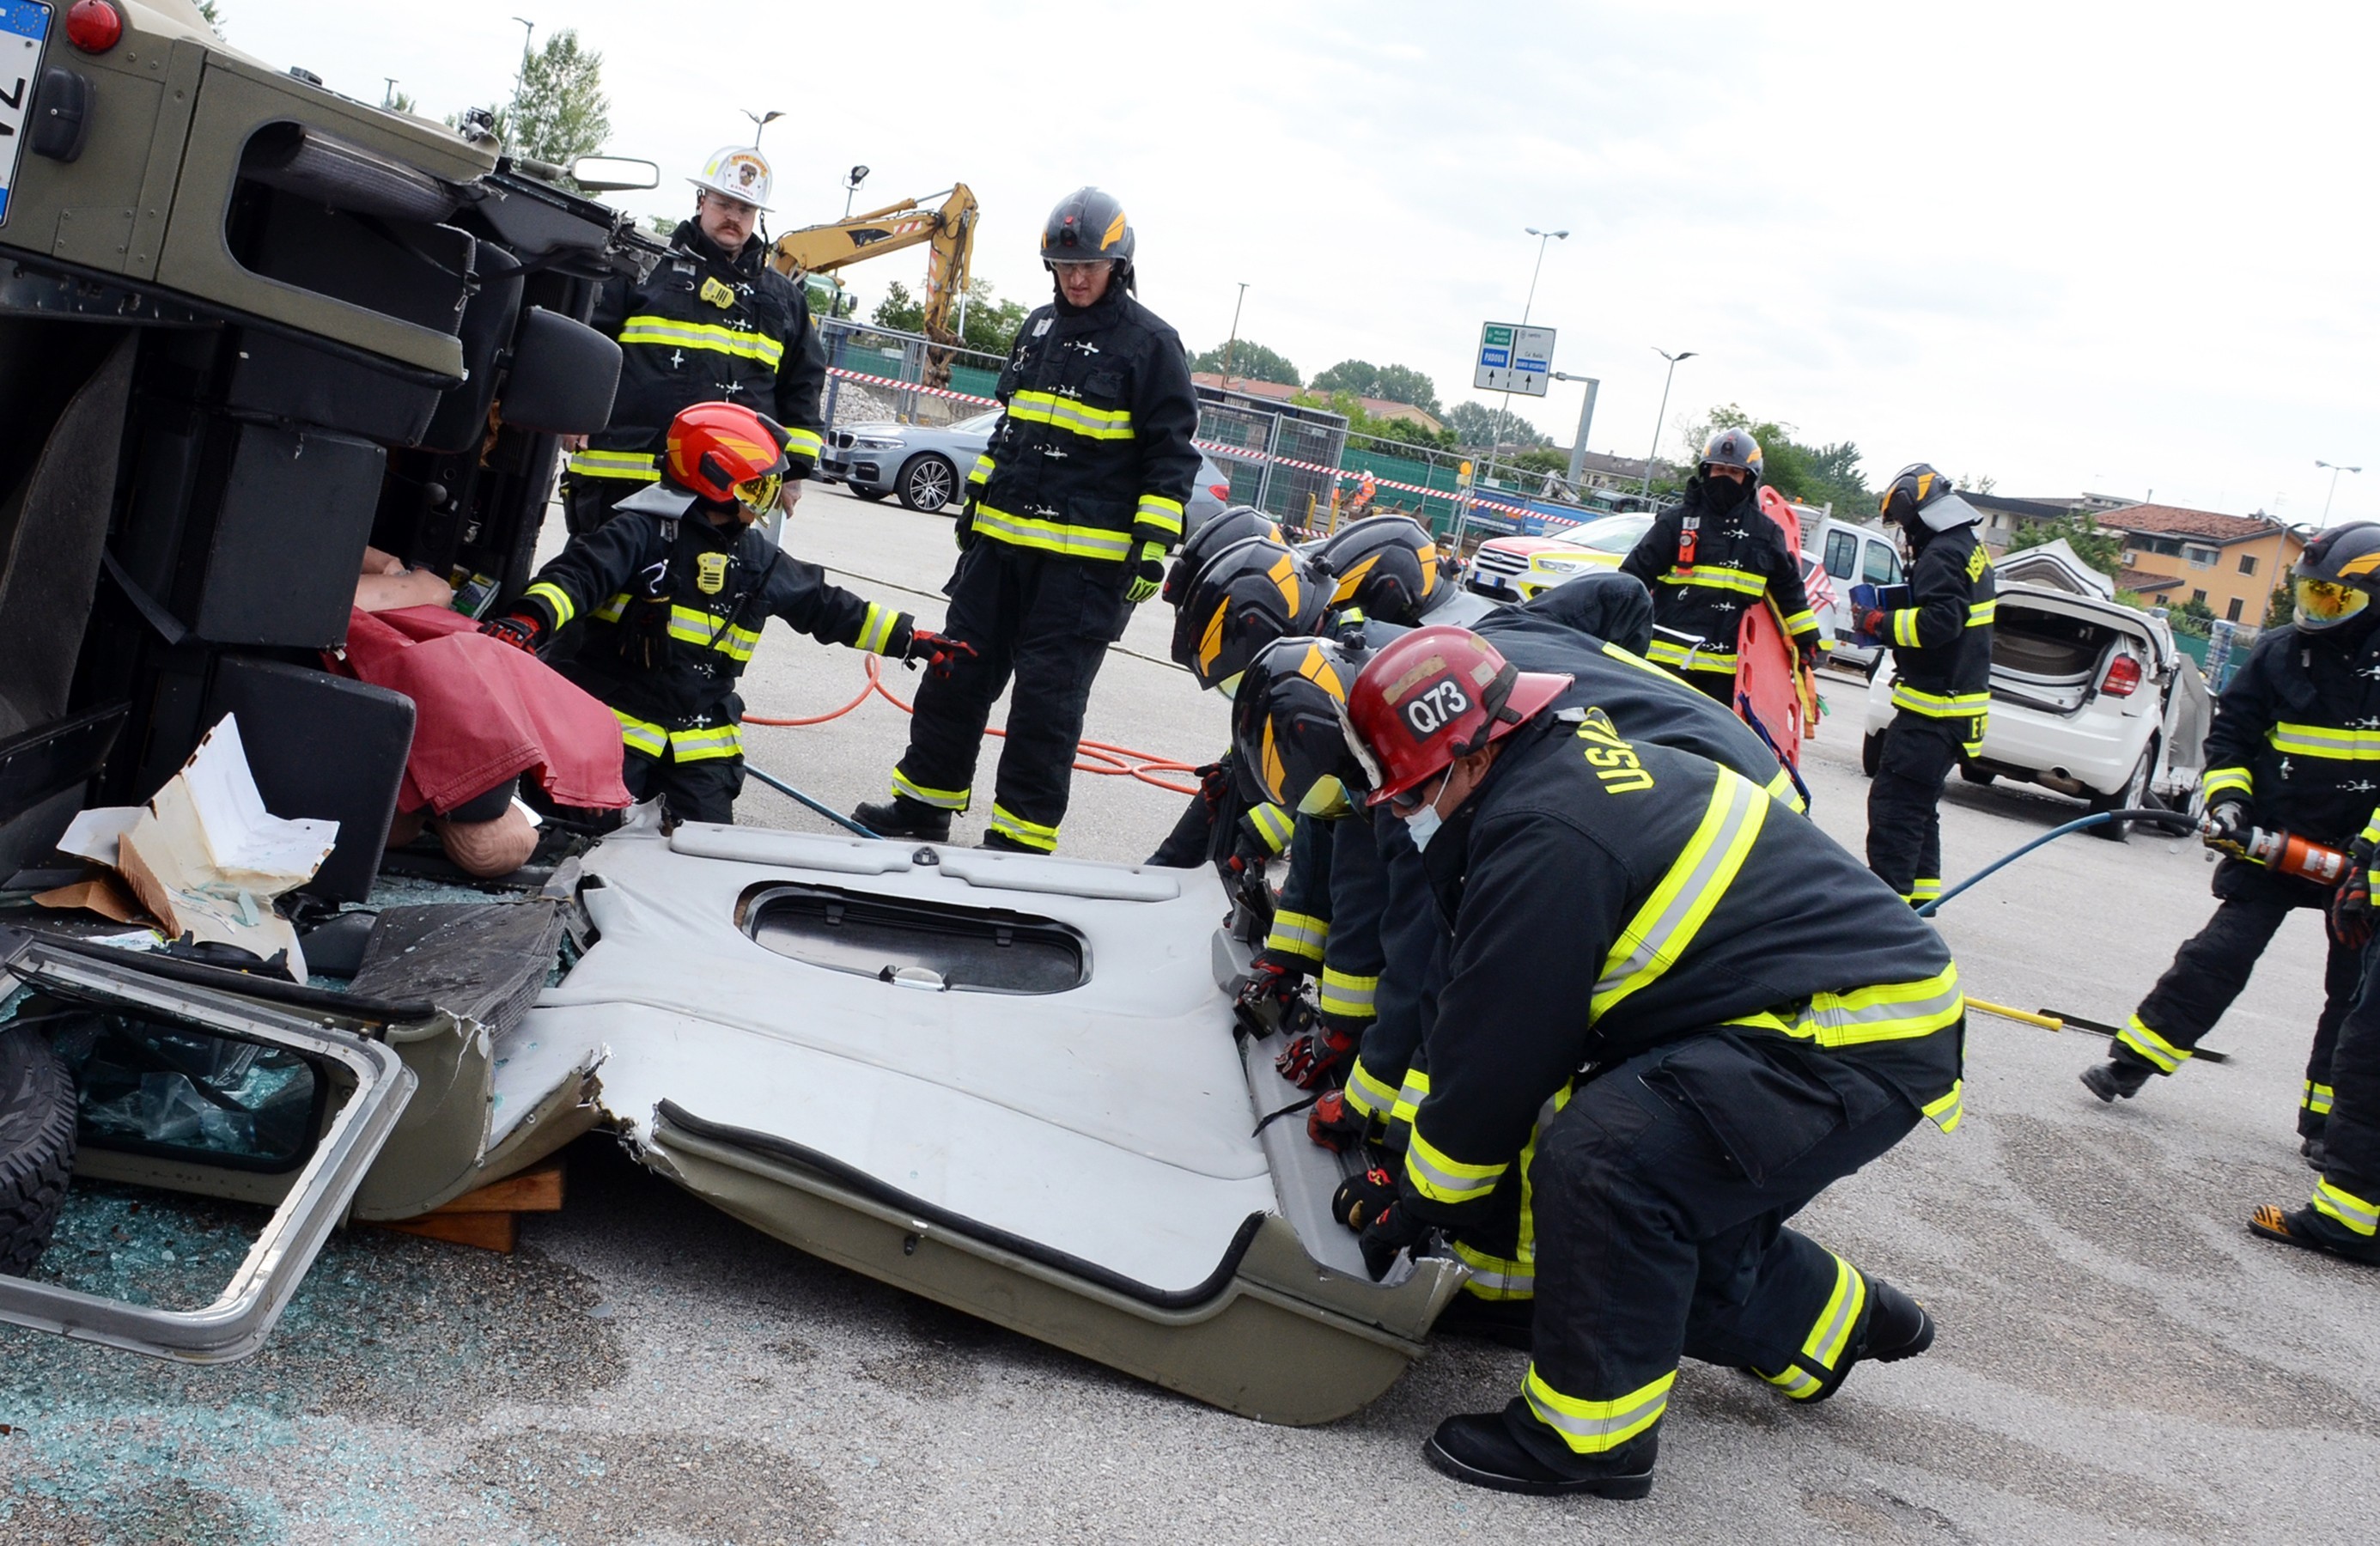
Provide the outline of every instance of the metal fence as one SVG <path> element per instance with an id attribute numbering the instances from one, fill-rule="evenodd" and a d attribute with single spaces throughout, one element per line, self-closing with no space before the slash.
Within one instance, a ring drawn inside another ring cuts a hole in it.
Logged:
<path id="1" fill-rule="evenodd" d="M 818 327 L 829 371 L 823 411 L 828 424 L 870 421 L 941 424 L 972 416 L 989 408 L 1005 357 L 938 344 L 921 335 L 842 320 L 821 320 Z M 929 381 L 936 366 L 947 371 L 947 386 L 935 386 Z"/>

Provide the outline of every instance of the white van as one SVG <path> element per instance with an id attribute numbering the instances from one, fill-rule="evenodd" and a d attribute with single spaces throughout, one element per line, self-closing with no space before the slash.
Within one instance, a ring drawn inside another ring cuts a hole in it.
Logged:
<path id="1" fill-rule="evenodd" d="M 1897 540 L 1880 530 L 1836 519 L 1808 505 L 1793 506 L 1803 524 L 1804 555 L 1816 561 L 1828 575 L 1836 595 L 1832 607 L 1814 602 L 1823 633 L 1836 641 L 1831 659 L 1839 665 L 1864 673 L 1870 670 L 1880 656 L 1880 648 L 1850 642 L 1856 631 L 1851 610 L 1851 589 L 1854 584 L 1892 585 L 1901 582 L 1901 561 Z"/>

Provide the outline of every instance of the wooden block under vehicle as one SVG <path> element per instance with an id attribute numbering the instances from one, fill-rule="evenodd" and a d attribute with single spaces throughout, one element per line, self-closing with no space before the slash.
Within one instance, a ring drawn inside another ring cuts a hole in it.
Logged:
<path id="1" fill-rule="evenodd" d="M 413 1219 L 375 1223 L 372 1226 L 508 1254 L 516 1248 L 518 1214 L 560 1211 L 565 1198 L 564 1162 L 557 1156 L 529 1169 L 462 1195 L 429 1212 Z"/>

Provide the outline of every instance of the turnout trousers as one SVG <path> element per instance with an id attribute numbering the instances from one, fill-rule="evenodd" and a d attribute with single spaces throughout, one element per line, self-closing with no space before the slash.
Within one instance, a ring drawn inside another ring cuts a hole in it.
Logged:
<path id="1" fill-rule="evenodd" d="M 1125 615 L 1123 569 L 1116 564 L 1057 557 L 978 536 L 962 555 L 945 592 L 951 598 L 942 632 L 974 645 L 977 656 L 958 662 L 945 679 L 928 674 L 918 686 L 909 747 L 892 775 L 893 794 L 956 813 L 969 810 L 975 772 L 991 705 L 1014 679 L 1004 747 L 999 761 L 990 833 L 1041 852 L 1053 851 L 1069 797 L 1072 770 L 1091 687 Z"/>
<path id="2" fill-rule="evenodd" d="M 1867 1280 L 1849 1261 L 1789 1227 L 1786 1222 L 1828 1186 L 1892 1148 L 1922 1117 L 1912 1102 L 1863 1069 L 1853 1053 L 1828 1053 L 1721 1029 L 1631 1058 L 1580 1087 L 1539 1129 L 1527 1167 L 1536 1236 L 1536 1307 L 1532 1363 L 1507 1418 L 1524 1443 L 1557 1468 L 1624 1465 L 1651 1445 L 1682 1357 L 1751 1369 L 1797 1400 L 1829 1394 L 1861 1345 L 1868 1312 Z"/>
<path id="3" fill-rule="evenodd" d="M 728 824 L 734 822 L 734 804 L 745 782 L 744 759 L 739 755 L 681 761 L 667 748 L 659 758 L 630 749 L 624 753 L 623 779 L 632 797 L 638 801 L 660 798 L 668 813 L 677 821 Z"/>
<path id="4" fill-rule="evenodd" d="M 2338 1026 L 2326 1069 L 2326 1125 L 2320 1130 L 2324 1140 L 2324 1172 L 2312 1195 L 2313 1229 L 2350 1251 L 2371 1252 L 2380 1236 L 2380 985 L 2370 968 L 2380 964 L 2380 936 L 2362 953 L 2365 970 L 2360 991 Z"/>
<path id="5" fill-rule="evenodd" d="M 1937 899 L 1942 890 L 1938 804 L 1947 777 L 1961 753 L 1957 727 L 1971 720 L 1941 721 L 1902 709 L 1884 730 L 1881 755 L 1869 797 L 1866 854 L 1869 869 L 1913 906 Z"/>
<path id="6" fill-rule="evenodd" d="M 2115 1057 L 2169 1075 L 2177 1071 L 2245 987 L 2257 962 L 2293 907 L 2325 910 L 2330 893 L 2312 883 L 2274 872 L 2245 859 L 2227 858 L 2216 869 L 2212 886 L 2220 905 L 2204 928 L 2180 947 L 2170 966 L 2142 1002 L 2116 1041 Z M 2333 1104 L 2335 1048 L 2364 973 L 2364 954 L 2331 937 L 2325 917 L 2325 1002 L 2316 1027 L 2302 1088 L 2298 1126 L 2301 1137 L 2322 1137 Z"/>

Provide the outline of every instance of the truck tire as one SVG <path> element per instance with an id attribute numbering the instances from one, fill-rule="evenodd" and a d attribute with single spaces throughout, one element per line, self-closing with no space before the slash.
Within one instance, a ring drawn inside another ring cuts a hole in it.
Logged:
<path id="1" fill-rule="evenodd" d="M 938 512 L 952 505 L 957 487 L 957 475 L 953 462 L 930 451 L 915 456 L 903 466 L 895 481 L 895 490 L 902 504 L 911 511 L 929 514 Z"/>
<path id="2" fill-rule="evenodd" d="M 73 1081 L 67 1064 L 43 1032 L 0 1026 L 0 1274 L 21 1275 L 31 1268 L 47 1246 L 71 1177 L 76 1149 L 77 1108 Z"/>
<path id="3" fill-rule="evenodd" d="M 1863 739 L 1861 754 L 1861 766 L 1864 775 L 1873 778 L 1876 773 L 1880 765 L 1884 736 L 1881 732 L 1865 734 Z"/>
<path id="4" fill-rule="evenodd" d="M 2093 795 L 2088 801 L 2089 809 L 2094 814 L 2121 809 L 2146 809 L 2157 804 L 2151 793 L 2158 750 L 2158 739 L 2154 734 L 2144 748 L 2143 756 L 2121 789 L 2112 795 Z M 2119 821 L 2106 822 L 2085 830 L 2094 835 L 2111 842 L 2128 842 L 2131 822 Z"/>

